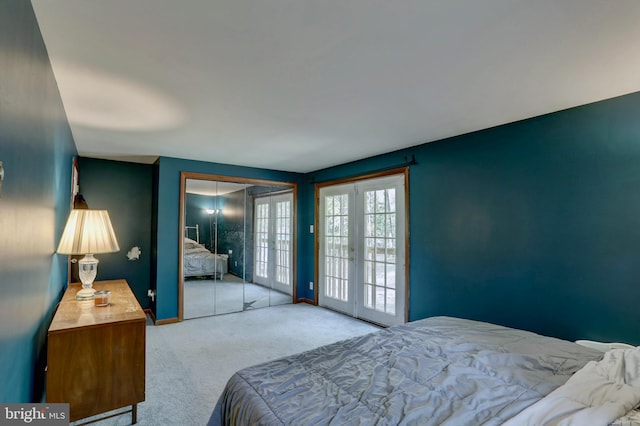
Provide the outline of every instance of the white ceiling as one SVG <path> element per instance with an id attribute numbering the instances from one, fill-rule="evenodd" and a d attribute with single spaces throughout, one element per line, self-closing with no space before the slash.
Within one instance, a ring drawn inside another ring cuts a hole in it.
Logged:
<path id="1" fill-rule="evenodd" d="M 185 192 L 188 193 L 211 196 L 223 195 L 241 190 L 247 187 L 249 185 L 239 183 L 215 181 L 196 179 L 186 179 L 185 186 Z"/>
<path id="2" fill-rule="evenodd" d="M 640 90 L 640 0 L 563 0 L 264 0 L 32 0 L 80 156 L 150 162 L 158 155 L 292 171 L 305 172 Z"/>

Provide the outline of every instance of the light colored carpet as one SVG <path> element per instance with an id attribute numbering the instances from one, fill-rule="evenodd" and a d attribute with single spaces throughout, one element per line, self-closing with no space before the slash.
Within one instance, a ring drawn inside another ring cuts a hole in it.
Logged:
<path id="1" fill-rule="evenodd" d="M 246 367 L 307 350 L 326 344 L 379 330 L 376 326 L 322 308 L 302 303 L 276 306 L 225 315 L 205 317 L 174 324 L 147 327 L 146 401 L 138 405 L 138 425 L 172 425 L 195 426 L 205 425 L 227 381 L 235 371 Z M 99 425 L 130 425 L 130 413 L 95 423 Z"/>
<path id="2" fill-rule="evenodd" d="M 272 290 L 266 287 L 250 283 L 243 283 L 241 279 L 230 274 L 225 274 L 222 280 L 188 279 L 184 281 L 184 309 L 183 314 L 185 319 L 197 318 L 207 316 L 225 314 L 270 306 L 292 303 L 292 296 Z"/>

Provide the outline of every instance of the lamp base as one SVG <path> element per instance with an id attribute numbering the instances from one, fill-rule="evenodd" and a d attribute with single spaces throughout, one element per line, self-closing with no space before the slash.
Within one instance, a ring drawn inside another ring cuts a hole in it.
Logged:
<path id="1" fill-rule="evenodd" d="M 88 253 L 83 258 L 78 261 L 78 270 L 80 279 L 82 283 L 82 289 L 76 295 L 76 300 L 82 300 L 93 299 L 95 291 L 92 287 L 93 281 L 95 280 L 97 273 L 97 266 L 99 262 L 92 254 Z"/>
<path id="2" fill-rule="evenodd" d="M 78 300 L 86 300 L 93 299 L 94 297 L 95 290 L 91 287 L 87 288 L 84 288 L 80 290 L 76 293 L 75 299 Z"/>

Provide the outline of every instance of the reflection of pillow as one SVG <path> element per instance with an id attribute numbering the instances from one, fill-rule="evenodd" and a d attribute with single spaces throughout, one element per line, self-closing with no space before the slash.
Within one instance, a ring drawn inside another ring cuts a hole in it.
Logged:
<path id="1" fill-rule="evenodd" d="M 200 244 L 193 240 L 188 238 L 185 238 L 184 241 L 184 248 L 187 249 L 191 249 L 195 248 L 200 247 Z"/>

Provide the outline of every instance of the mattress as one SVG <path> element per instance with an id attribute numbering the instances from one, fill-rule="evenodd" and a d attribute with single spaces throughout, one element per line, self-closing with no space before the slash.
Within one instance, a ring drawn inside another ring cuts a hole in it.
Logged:
<path id="1" fill-rule="evenodd" d="M 228 256 L 215 254 L 200 245 L 199 247 L 189 248 L 185 248 L 184 251 L 183 271 L 185 277 L 198 276 L 205 276 L 214 275 L 220 278 L 228 272 Z"/>

